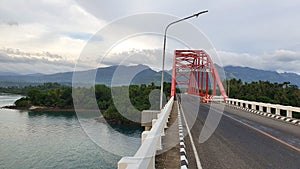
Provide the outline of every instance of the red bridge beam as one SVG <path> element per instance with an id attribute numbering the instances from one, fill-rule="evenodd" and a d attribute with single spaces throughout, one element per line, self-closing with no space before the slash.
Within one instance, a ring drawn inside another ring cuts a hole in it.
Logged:
<path id="1" fill-rule="evenodd" d="M 225 99 L 227 96 L 217 70 L 212 60 L 208 54 L 203 50 L 175 50 L 173 63 L 172 80 L 171 96 L 174 96 L 176 92 L 176 85 L 187 86 L 189 94 L 201 96 L 206 98 L 210 98 L 211 96 L 216 96 L 217 84 L 221 94 Z M 211 86 L 213 91 L 212 95 L 208 94 Z M 209 85 L 209 78 L 211 78 L 213 82 L 212 85 Z M 205 94 L 204 92 L 205 89 Z"/>

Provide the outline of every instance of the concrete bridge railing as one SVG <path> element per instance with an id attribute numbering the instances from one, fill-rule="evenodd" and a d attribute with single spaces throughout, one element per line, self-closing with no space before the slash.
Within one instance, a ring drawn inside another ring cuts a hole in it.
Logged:
<path id="1" fill-rule="evenodd" d="M 271 113 L 278 115 L 282 115 L 282 111 L 286 112 L 285 114 L 286 117 L 293 118 L 293 113 L 299 113 L 300 115 L 300 107 L 285 106 L 276 104 L 265 103 L 259 102 L 249 101 L 236 99 L 228 98 L 226 100 L 227 105 L 228 104 L 230 104 L 242 107 L 251 109 L 258 110 L 262 112 Z"/>
<path id="2" fill-rule="evenodd" d="M 152 120 L 152 127 L 150 131 L 144 131 L 142 134 L 142 144 L 134 156 L 135 157 L 123 157 L 118 163 L 118 169 L 154 169 L 155 167 L 155 155 L 157 150 L 161 150 L 162 149 L 161 144 L 161 138 L 164 134 L 164 130 L 167 126 L 168 119 L 174 102 L 174 97 L 171 97 L 171 98 L 162 110 L 160 114 L 158 114 L 158 119 L 156 119 Z"/>

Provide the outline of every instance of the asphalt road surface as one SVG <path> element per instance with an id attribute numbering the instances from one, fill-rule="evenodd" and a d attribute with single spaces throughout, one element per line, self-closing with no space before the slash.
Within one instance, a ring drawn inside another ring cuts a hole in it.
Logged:
<path id="1" fill-rule="evenodd" d="M 230 108 L 220 104 L 211 107 L 211 104 L 200 103 L 199 97 L 181 94 L 181 108 L 183 121 L 186 132 L 189 128 L 196 150 L 194 153 L 188 134 L 185 138 L 188 160 L 189 158 L 189 168 L 197 168 L 197 160 L 201 167 L 205 169 L 220 169 L 224 168 L 233 169 L 246 169 L 250 168 L 257 169 L 300 169 L 300 127 L 277 120 L 262 116 L 256 114 Z M 202 135 L 207 136 L 211 130 L 215 132 L 202 144 L 203 139 Z M 205 123 L 206 118 L 207 119 L 213 122 Z M 195 152 L 199 157 L 199 159 L 195 159 Z M 215 123 L 218 126 L 214 130 Z M 225 107 L 224 112 L 222 111 L 222 107 Z M 207 115 L 210 110 L 210 116 Z M 202 131 L 204 129 L 209 132 Z M 202 130 L 201 137 L 199 136 Z"/>

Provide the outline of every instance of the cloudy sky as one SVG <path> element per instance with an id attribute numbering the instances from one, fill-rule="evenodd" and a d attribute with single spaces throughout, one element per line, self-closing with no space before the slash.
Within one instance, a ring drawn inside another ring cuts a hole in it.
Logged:
<path id="1" fill-rule="evenodd" d="M 134 33 L 143 32 L 142 26 L 149 24 L 146 18 L 147 23 L 140 22 L 139 24 L 122 21 L 131 16 L 152 13 L 181 18 L 205 9 L 210 11 L 206 14 L 188 21 L 191 25 L 200 30 L 209 40 L 215 49 L 223 65 L 246 66 L 256 68 L 281 72 L 294 72 L 300 74 L 300 1 L 296 0 L 277 1 L 267 0 L 229 0 L 225 1 L 217 0 L 208 1 L 198 0 L 171 0 L 159 1 L 147 0 L 143 1 L 137 0 L 118 1 L 66 0 L 1 0 L 0 5 L 0 72 L 33 73 L 51 73 L 74 70 L 75 63 L 83 69 L 87 69 L 91 66 L 107 66 L 120 63 L 120 59 L 127 54 L 125 64 L 145 64 L 155 69 L 159 69 L 161 62 L 162 35 L 164 26 L 169 22 L 168 17 L 164 20 L 152 19 L 150 25 L 158 28 L 156 32 L 121 39 L 116 43 L 118 35 L 125 32 Z M 184 42 L 178 43 L 182 38 L 175 42 L 171 36 L 168 45 L 167 67 L 170 68 L 172 57 L 172 51 L 177 48 L 185 48 Z M 95 45 L 100 50 L 104 50 L 94 55 L 84 56 L 91 41 L 96 39 L 100 43 Z M 180 25 L 171 27 L 170 33 L 176 30 L 182 36 L 193 37 L 192 33 L 186 29 L 180 29 Z M 110 29 L 110 36 L 100 31 L 112 24 L 119 24 L 117 29 Z M 84 57 L 88 60 L 93 56 L 92 63 L 78 64 L 78 58 Z M 100 55 L 107 54 L 108 48 L 110 52 L 104 60 Z M 146 31 L 152 26 L 147 26 Z"/>

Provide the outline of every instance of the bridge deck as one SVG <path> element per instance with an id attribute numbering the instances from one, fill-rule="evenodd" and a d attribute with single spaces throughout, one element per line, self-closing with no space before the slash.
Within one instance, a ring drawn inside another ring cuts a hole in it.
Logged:
<path id="1" fill-rule="evenodd" d="M 179 143 L 178 122 L 178 117 L 177 119 L 178 113 L 177 102 L 174 102 L 168 125 L 168 129 L 166 130 L 165 135 L 162 139 L 162 143 L 163 149 L 162 151 L 158 151 L 155 160 L 156 166 L 154 166 L 158 169 L 179 169 L 180 167 L 180 155 L 179 150 L 180 148 Z"/>
<path id="2" fill-rule="evenodd" d="M 300 163 L 300 137 L 299 126 L 297 126 L 251 113 L 226 107 L 218 126 L 212 135 L 206 142 L 202 143 L 199 142 L 200 135 L 202 128 L 212 128 L 208 125 L 204 125 L 210 110 L 216 113 L 221 113 L 218 110 L 210 108 L 210 104 L 202 104 L 199 98 L 189 95 L 183 95 L 181 104 L 183 109 L 182 113 L 186 118 L 188 126 L 184 125 L 185 129 L 189 128 L 193 137 L 196 149 L 199 155 L 202 167 L 203 168 L 254 168 L 271 168 L 278 169 L 280 168 L 299 169 Z M 187 155 L 189 160 L 189 168 L 197 168 L 194 153 L 191 147 L 189 138 L 187 135 L 185 139 Z"/>

